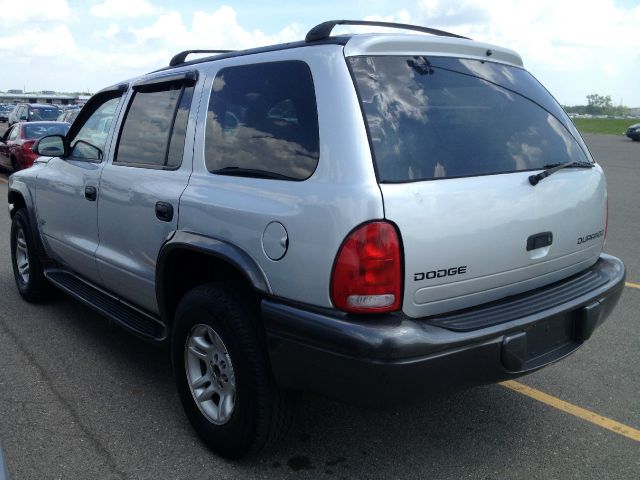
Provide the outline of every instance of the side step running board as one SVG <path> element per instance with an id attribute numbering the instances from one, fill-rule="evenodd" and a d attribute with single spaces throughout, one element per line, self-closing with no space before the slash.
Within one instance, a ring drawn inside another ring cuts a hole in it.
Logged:
<path id="1" fill-rule="evenodd" d="M 64 270 L 55 268 L 46 270 L 45 275 L 49 281 L 64 291 L 123 327 L 144 338 L 162 342 L 167 336 L 167 328 L 159 319 L 128 304 L 116 297 L 94 286 L 90 283 Z"/>

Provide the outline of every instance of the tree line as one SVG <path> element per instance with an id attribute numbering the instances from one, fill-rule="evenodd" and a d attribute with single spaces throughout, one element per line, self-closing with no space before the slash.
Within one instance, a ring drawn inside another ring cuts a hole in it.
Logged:
<path id="1" fill-rule="evenodd" d="M 605 96 L 597 94 L 586 95 L 587 101 L 587 105 L 564 106 L 564 109 L 569 113 L 581 114 L 600 115 L 623 116 L 629 114 L 629 107 L 622 105 L 614 106 L 610 95 Z"/>

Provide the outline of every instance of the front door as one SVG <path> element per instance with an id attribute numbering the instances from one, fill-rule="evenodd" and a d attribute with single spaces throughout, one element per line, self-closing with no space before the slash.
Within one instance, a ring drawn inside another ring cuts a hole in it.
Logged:
<path id="1" fill-rule="evenodd" d="M 94 256 L 98 244 L 97 201 L 100 178 L 106 160 L 111 153 L 108 141 L 111 121 L 116 114 L 122 93 L 121 91 L 108 91 L 93 97 L 86 106 L 79 124 L 74 126 L 68 135 L 70 150 L 69 155 L 64 158 L 52 157 L 38 176 L 36 200 L 38 220 L 45 244 L 50 255 L 76 273 L 96 283 L 101 283 Z"/>

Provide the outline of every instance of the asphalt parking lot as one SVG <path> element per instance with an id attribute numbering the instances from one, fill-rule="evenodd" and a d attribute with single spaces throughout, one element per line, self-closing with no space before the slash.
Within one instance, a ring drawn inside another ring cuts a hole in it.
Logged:
<path id="1" fill-rule="evenodd" d="M 44 307 L 23 303 L 15 288 L 9 258 L 9 217 L 6 208 L 0 208 L 0 443 L 12 479 L 202 479 L 225 478 L 270 479 L 282 478 L 371 479 L 377 478 L 492 479 L 616 479 L 640 478 L 640 282 L 640 144 L 622 137 L 588 135 L 585 140 L 607 173 L 609 193 L 609 229 L 606 250 L 626 261 L 628 283 L 616 311 L 587 344 L 568 359 L 521 379 L 519 383 L 600 416 L 580 418 L 575 410 L 563 411 L 555 400 L 540 401 L 499 384 L 434 399 L 417 406 L 383 410 L 354 408 L 309 395 L 302 396 L 299 423 L 288 439 L 257 457 L 238 463 L 223 461 L 205 449 L 187 422 L 174 388 L 168 353 L 129 336 L 77 302 L 64 297 Z M 0 174 L 0 198 L 6 199 L 6 174 Z"/>

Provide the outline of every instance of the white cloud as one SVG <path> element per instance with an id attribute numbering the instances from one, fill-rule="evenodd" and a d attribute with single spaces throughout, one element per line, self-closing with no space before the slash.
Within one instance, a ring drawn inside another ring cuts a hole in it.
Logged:
<path id="1" fill-rule="evenodd" d="M 541 79 L 554 92 L 559 92 L 566 103 L 583 103 L 585 94 L 597 92 L 607 94 L 610 87 L 608 83 L 615 79 L 632 78 L 631 71 L 637 68 L 638 55 L 633 59 L 634 52 L 640 51 L 640 37 L 637 33 L 640 22 L 640 6 L 625 9 L 613 0 L 419 0 L 416 6 L 416 14 L 411 23 L 447 30 L 478 40 L 496 44 L 516 50 L 522 57 L 526 67 Z M 406 17 L 406 12 L 399 12 L 383 19 L 402 22 Z"/>
<path id="2" fill-rule="evenodd" d="M 24 22 L 42 23 L 54 21 L 68 21 L 72 16 L 72 12 L 66 0 L 31 0 L 26 4 L 12 0 L 0 0 L 0 24 L 4 27 L 11 27 Z"/>
<path id="3" fill-rule="evenodd" d="M 3 38 L 0 44 L 0 49 L 6 49 L 8 54 L 13 54 L 17 52 L 19 56 L 30 57 L 40 57 L 63 56 L 74 54 L 77 50 L 77 45 L 72 35 L 67 26 L 59 25 L 45 30 L 38 28 L 27 29 Z"/>
<path id="4" fill-rule="evenodd" d="M 90 13 L 95 16 L 106 18 L 137 17 L 149 16 L 154 15 L 160 12 L 159 8 L 154 6 L 147 0 L 105 0 L 103 3 L 92 6 L 90 10 Z"/>
<path id="5" fill-rule="evenodd" d="M 170 49 L 174 51 L 183 48 L 241 49 L 296 40 L 302 37 L 300 26 L 294 23 L 288 25 L 273 35 L 268 35 L 258 29 L 251 31 L 245 29 L 238 22 L 235 10 L 228 6 L 222 6 L 210 14 L 199 10 L 192 15 L 191 25 L 187 26 L 179 12 L 173 11 L 163 14 L 150 26 L 137 29 L 132 28 L 130 31 L 140 43 Z"/>
<path id="6" fill-rule="evenodd" d="M 238 12 L 244 12 L 246 7 L 222 5 L 218 2 L 199 2 L 200 11 L 189 10 L 195 2 L 174 3 L 172 7 L 161 7 L 157 0 L 94 0 L 90 2 L 74 0 L 0 0 L 0 54 L 4 64 L 15 66 L 0 75 L 0 88 L 4 89 L 32 81 L 42 82 L 42 89 L 93 89 L 167 65 L 170 58 L 181 49 L 239 49 L 300 40 L 317 19 L 333 17 L 325 6 L 308 3 L 281 13 L 279 21 L 272 15 L 259 22 L 260 29 L 246 28 L 246 17 L 238 18 Z M 629 7 L 629 3 L 612 0 L 387 0 L 366 1 L 360 0 L 358 9 L 362 14 L 344 16 L 374 20 L 416 24 L 447 30 L 479 40 L 511 48 L 521 54 L 526 66 L 564 103 L 584 103 L 586 93 L 612 94 L 615 103 L 622 99 L 631 106 L 640 106 L 640 95 L 634 87 L 640 75 L 640 5 Z M 335 28 L 334 33 L 368 31 L 373 29 L 350 26 Z M 267 14 L 264 6 L 256 7 L 253 17 Z"/>
<path id="7" fill-rule="evenodd" d="M 117 36 L 121 31 L 119 25 L 115 24 L 109 24 L 109 25 L 106 31 L 102 32 L 96 32 L 92 35 L 97 38 L 102 38 L 111 39 Z"/>

